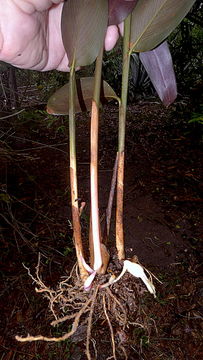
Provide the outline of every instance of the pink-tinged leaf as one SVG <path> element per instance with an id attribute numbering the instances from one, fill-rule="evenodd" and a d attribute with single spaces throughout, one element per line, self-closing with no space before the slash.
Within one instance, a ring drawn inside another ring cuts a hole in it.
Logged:
<path id="1" fill-rule="evenodd" d="M 86 280 L 84 284 L 84 289 L 85 291 L 89 291 L 91 289 L 92 283 L 96 275 L 96 271 L 94 271 Z"/>
<path id="2" fill-rule="evenodd" d="M 152 83 L 160 98 L 165 106 L 169 106 L 177 97 L 177 88 L 176 81 L 171 54 L 168 45 L 166 41 L 159 46 L 155 49 L 147 52 L 140 53 L 140 59 L 147 72 Z"/>
<path id="3" fill-rule="evenodd" d="M 127 16 L 131 13 L 135 6 L 138 0 L 109 0 L 109 17 L 108 24 L 111 25 L 115 25 L 119 24 L 124 21 Z"/>
<path id="4" fill-rule="evenodd" d="M 108 22 L 108 0 L 68 0 L 64 2 L 61 23 L 61 27 L 63 43 L 68 56 L 70 66 L 74 63 L 75 67 L 89 65 L 95 60 L 103 44 Z"/>

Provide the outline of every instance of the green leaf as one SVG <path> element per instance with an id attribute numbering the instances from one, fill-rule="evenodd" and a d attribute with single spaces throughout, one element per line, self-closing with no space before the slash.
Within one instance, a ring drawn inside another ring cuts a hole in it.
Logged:
<path id="1" fill-rule="evenodd" d="M 64 3 L 62 14 L 61 26 L 63 43 L 68 56 L 70 66 L 74 63 L 75 66 L 85 66 L 91 64 L 96 58 L 103 43 L 108 23 L 108 0 L 69 0 Z"/>
<path id="2" fill-rule="evenodd" d="M 186 15 L 196 0 L 139 0 L 132 14 L 131 33 L 131 51 L 139 52 L 148 51 L 154 48 L 158 45 L 170 34 Z"/>
<path id="3" fill-rule="evenodd" d="M 94 81 L 94 77 L 86 77 L 77 80 L 76 83 L 77 92 L 75 94 L 75 112 L 78 113 L 84 111 L 91 110 L 93 93 Z M 49 98 L 47 106 L 47 111 L 49 114 L 60 115 L 68 115 L 69 111 L 69 100 L 68 102 L 69 94 L 69 84 L 65 84 L 64 86 L 59 89 Z M 115 99 L 119 101 L 119 99 L 114 91 L 109 84 L 104 80 L 101 93 L 101 99 Z"/>

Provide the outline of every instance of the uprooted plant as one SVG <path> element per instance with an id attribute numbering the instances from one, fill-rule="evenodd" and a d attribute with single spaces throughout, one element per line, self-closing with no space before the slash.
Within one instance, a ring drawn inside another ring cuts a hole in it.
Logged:
<path id="1" fill-rule="evenodd" d="M 133 276 L 141 279 L 150 293 L 156 296 L 151 274 L 140 264 L 137 258 L 125 260 L 125 253 L 123 221 L 125 130 L 130 57 L 133 52 L 140 54 L 140 58 L 160 98 L 166 106 L 173 102 L 177 94 L 175 78 L 171 56 L 167 43 L 163 41 L 180 22 L 187 13 L 195 0 L 130 0 L 69 0 L 64 3 L 61 26 L 63 42 L 68 56 L 70 71 L 69 84 L 60 89 L 48 100 L 48 111 L 53 114 L 69 114 L 70 183 L 71 191 L 73 236 L 76 252 L 79 274 L 74 270 L 67 279 L 61 282 L 56 290 L 52 290 L 46 287 L 39 275 L 39 261 L 35 277 L 31 276 L 38 286 L 38 292 L 45 294 L 50 302 L 50 308 L 55 319 L 51 324 L 55 326 L 62 322 L 69 320 L 73 321 L 71 331 L 59 338 L 38 336 L 16 337 L 20 342 L 41 340 L 48 341 L 60 341 L 65 340 L 75 333 L 80 323 L 86 324 L 87 330 L 86 352 L 87 358 L 91 359 L 90 347 L 92 322 L 96 312 L 102 313 L 108 324 L 111 336 L 113 353 L 112 358 L 116 359 L 116 348 L 112 321 L 124 330 L 130 320 L 128 319 L 129 311 L 122 300 L 113 291 L 117 283 L 127 270 Z M 118 146 L 112 183 L 106 215 L 105 235 L 101 233 L 100 225 L 98 195 L 98 151 L 99 111 L 103 98 L 117 100 L 119 107 Z M 89 230 L 89 266 L 86 262 L 80 222 L 80 210 L 78 200 L 77 171 L 76 152 L 76 132 L 75 113 L 84 110 L 91 110 L 90 161 L 90 178 L 91 206 Z M 121 98 L 118 98 L 114 91 L 102 78 L 102 64 L 105 33 L 108 25 L 118 25 L 124 21 L 124 29 L 119 25 L 121 33 L 123 32 L 123 57 Z M 111 268 L 110 255 L 107 249 L 114 192 L 116 185 L 116 247 L 118 260 L 123 263 L 123 269 L 118 277 L 113 272 L 110 276 L 106 274 L 107 269 Z M 76 79 L 75 71 L 79 67 L 92 64 L 96 60 L 94 78 L 88 78 Z M 123 347 L 123 353 L 127 356 Z"/>

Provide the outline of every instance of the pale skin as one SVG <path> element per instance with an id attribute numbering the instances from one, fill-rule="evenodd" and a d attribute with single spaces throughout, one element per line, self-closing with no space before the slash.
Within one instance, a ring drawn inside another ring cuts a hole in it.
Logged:
<path id="1" fill-rule="evenodd" d="M 61 71 L 68 71 L 68 59 L 62 42 L 60 25 L 63 0 L 0 0 L 0 60 L 4 61 L 20 68 L 42 71 L 46 71 L 55 69 Z M 105 49 L 110 50 L 114 47 L 119 37 L 119 28 L 116 26 L 109 26 L 105 38 Z"/>

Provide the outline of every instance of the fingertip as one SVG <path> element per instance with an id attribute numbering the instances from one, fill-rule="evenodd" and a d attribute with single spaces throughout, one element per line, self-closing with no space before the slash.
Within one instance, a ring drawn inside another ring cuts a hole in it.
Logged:
<path id="1" fill-rule="evenodd" d="M 108 51 L 112 50 L 114 46 L 115 46 L 117 41 L 118 41 L 119 35 L 118 27 L 115 25 L 110 25 L 112 26 L 108 26 L 105 39 L 105 50 Z"/>

